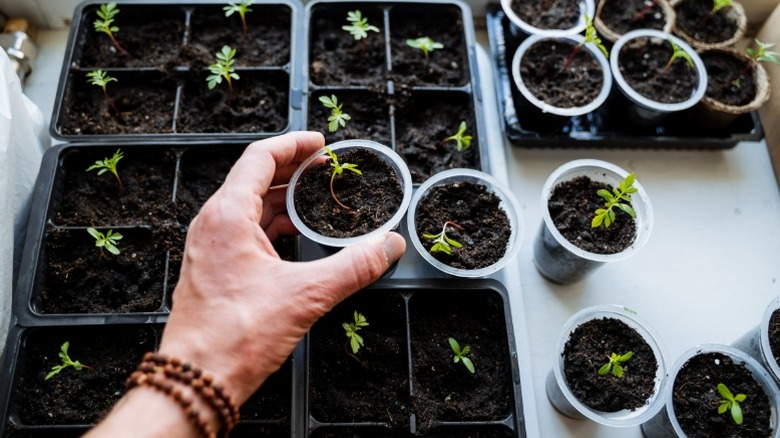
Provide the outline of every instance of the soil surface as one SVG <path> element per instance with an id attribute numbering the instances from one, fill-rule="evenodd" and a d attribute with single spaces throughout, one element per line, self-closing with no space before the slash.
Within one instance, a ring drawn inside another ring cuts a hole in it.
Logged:
<path id="1" fill-rule="evenodd" d="M 439 251 L 432 254 L 438 261 L 459 269 L 479 269 L 492 265 L 504 256 L 511 233 L 510 223 L 506 213 L 500 206 L 500 199 L 483 185 L 470 182 L 458 182 L 433 187 L 419 202 L 415 219 L 417 226 L 417 233 L 425 249 L 429 251 L 434 244 L 433 239 L 424 239 L 423 234 L 440 234 L 445 222 L 452 221 L 464 229 L 461 230 L 449 224 L 446 229 L 446 236 L 462 244 L 462 248 L 452 248 L 451 256 Z"/>
<path id="2" fill-rule="evenodd" d="M 339 91 L 312 93 L 309 102 L 307 129 L 320 132 L 325 135 L 327 144 L 347 139 L 366 139 L 375 141 L 387 146 L 391 146 L 391 135 L 389 109 L 386 94 L 370 91 Z M 347 121 L 345 127 L 341 127 L 335 132 L 328 132 L 328 118 L 331 114 L 331 110 L 323 106 L 319 99 L 320 95 L 335 96 L 342 107 L 342 111 L 350 116 L 351 120 Z"/>
<path id="3" fill-rule="evenodd" d="M 419 93 L 398 100 L 395 105 L 396 129 L 396 143 L 397 151 L 409 167 L 414 183 L 422 183 L 434 174 L 452 168 L 465 168 L 480 169 L 479 140 L 469 94 L 462 93 L 444 92 L 435 94 Z M 447 138 L 456 134 L 462 121 L 466 121 L 467 129 L 464 135 L 471 135 L 472 139 L 469 147 L 458 152 L 455 140 L 443 141 Z"/>
<path id="4" fill-rule="evenodd" d="M 254 423 L 245 423 L 239 422 L 230 434 L 229 438 L 255 438 L 259 437 L 272 438 L 288 438 L 291 433 L 289 424 L 278 425 L 274 424 Z"/>
<path id="5" fill-rule="evenodd" d="M 780 365 L 780 309 L 774 311 L 770 319 L 769 326 L 769 337 L 771 350 L 776 362 Z"/>
<path id="6" fill-rule="evenodd" d="M 555 107 L 566 108 L 585 106 L 596 98 L 603 87 L 604 73 L 600 65 L 591 53 L 586 48 L 576 49 L 576 44 L 555 40 L 546 40 L 535 44 L 526 52 L 520 64 L 520 69 L 524 84 L 535 97 Z M 577 50 L 570 64 L 566 66 L 568 60 L 574 50 Z"/>
<path id="7" fill-rule="evenodd" d="M 722 9 L 714 15 L 710 15 L 713 5 L 713 0 L 685 0 L 678 4 L 675 8 L 677 14 L 675 27 L 697 41 L 708 43 L 718 43 L 728 40 L 734 36 L 738 29 L 738 23 L 730 16 L 728 7 Z"/>
<path id="8" fill-rule="evenodd" d="M 761 387 L 744 364 L 735 363 L 732 359 L 719 353 L 705 353 L 692 358 L 681 368 L 674 383 L 673 396 L 673 405 L 675 413 L 682 429 L 688 437 L 694 438 L 715 437 L 769 437 L 772 432 L 770 425 L 771 410 L 768 398 Z M 743 424 L 736 426 L 728 411 L 722 415 L 718 413 L 718 407 L 722 399 L 716 388 L 719 383 L 723 383 L 735 396 L 741 393 L 747 396 L 746 400 L 740 404 L 744 420 Z"/>
<path id="9" fill-rule="evenodd" d="M 253 395 L 241 406 L 240 411 L 241 421 L 278 421 L 288 425 L 290 423 L 292 391 L 292 363 L 289 359 L 279 371 L 271 375 Z"/>
<path id="10" fill-rule="evenodd" d="M 19 375 L 12 396 L 11 406 L 18 406 L 21 423 L 26 425 L 67 424 L 94 424 L 108 412 L 124 393 L 125 381 L 140 362 L 144 353 L 155 349 L 156 333 L 151 327 L 113 326 L 61 328 L 30 330 L 20 356 Z M 70 358 L 93 368 L 76 371 L 72 367 L 66 368 L 49 380 L 43 380 L 52 367 L 62 362 L 58 356 L 62 344 L 66 341 L 71 342 L 68 350 Z"/>
<path id="11" fill-rule="evenodd" d="M 409 407 L 408 364 L 404 302 L 401 296 L 391 293 L 372 292 L 358 294 L 346 300 L 314 325 L 310 332 L 309 347 L 309 402 L 311 414 L 317 421 L 338 422 L 388 422 L 395 428 L 408 429 Z M 364 339 L 364 346 L 353 356 L 342 323 L 354 322 L 354 311 L 364 315 L 369 325 L 357 332 Z"/>
<path id="12" fill-rule="evenodd" d="M 9 438 L 81 438 L 89 429 L 71 428 L 64 429 L 52 428 L 35 428 L 31 429 L 23 428 L 15 428 L 12 424 L 7 424 L 5 429 Z"/>
<path id="13" fill-rule="evenodd" d="M 182 155 L 180 165 L 176 196 L 176 202 L 178 209 L 178 220 L 183 224 L 189 224 L 203 205 L 216 191 L 223 183 L 228 173 L 245 149 L 246 145 L 232 146 L 221 146 L 189 149 Z"/>
<path id="14" fill-rule="evenodd" d="M 486 291 L 482 293 L 448 291 L 443 293 L 418 293 L 411 298 L 409 305 L 413 376 L 413 403 L 419 430 L 428 431 L 436 421 L 498 421 L 508 417 L 512 408 L 512 377 L 503 306 L 497 295 Z M 454 355 L 448 340 L 451 336 L 463 347 L 470 345 L 469 356 L 474 365 L 475 373 L 470 373 L 463 364 L 453 362 Z"/>
<path id="15" fill-rule="evenodd" d="M 360 236 L 378 228 L 389 220 L 399 209 L 403 196 L 403 190 L 400 179 L 391 166 L 379 156 L 367 150 L 358 149 L 337 155 L 341 166 L 346 163 L 357 164 L 362 176 L 346 170 L 335 178 L 333 185 L 334 192 L 340 201 L 350 209 L 345 209 L 337 204 L 330 191 L 332 168 L 329 160 L 310 169 L 299 181 L 295 191 L 295 208 L 302 221 L 313 230 L 323 235 L 340 238 Z"/>
<path id="16" fill-rule="evenodd" d="M 636 237 L 636 221 L 616 207 L 616 221 L 608 228 L 601 227 L 592 228 L 591 223 L 597 209 L 603 207 L 605 202 L 596 192 L 600 189 L 605 189 L 611 192 L 613 188 L 606 184 L 593 181 L 589 177 L 581 176 L 559 184 L 555 186 L 548 202 L 548 208 L 553 222 L 558 230 L 569 242 L 586 251 L 599 254 L 613 254 L 623 251 L 633 243 Z"/>
<path id="17" fill-rule="evenodd" d="M 749 104 L 755 97 L 757 92 L 752 67 L 746 68 L 749 62 L 747 58 L 743 57 L 738 58 L 721 52 L 705 52 L 701 57 L 708 72 L 708 83 L 706 96 L 728 105 L 741 106 Z M 734 82 L 738 80 L 738 87 Z"/>
<path id="18" fill-rule="evenodd" d="M 564 359 L 563 369 L 567 383 L 578 400 L 595 410 L 605 412 L 615 412 L 626 409 L 633 411 L 647 404 L 648 399 L 653 396 L 658 363 L 652 349 L 637 331 L 618 319 L 609 318 L 586 321 L 574 330 L 567 341 L 562 355 Z M 611 372 L 603 376 L 598 373 L 599 369 L 608 362 L 612 353 L 623 355 L 631 351 L 634 355 L 622 365 L 624 374 L 621 378 L 614 376 Z"/>
<path id="19" fill-rule="evenodd" d="M 667 40 L 659 44 L 653 43 L 648 39 L 636 39 L 628 43 L 619 52 L 619 68 L 626 81 L 635 91 L 652 100 L 663 103 L 678 103 L 688 100 L 692 95 L 697 87 L 699 78 L 694 67 L 691 67 L 684 59 L 676 59 L 668 71 L 662 75 L 673 53 L 673 49 Z"/>
<path id="20" fill-rule="evenodd" d="M 573 27 L 578 23 L 580 15 L 580 0 L 536 0 L 532 1 L 522 0 L 512 0 L 511 4 L 511 8 L 523 21 L 539 29 L 569 29 Z"/>
<path id="21" fill-rule="evenodd" d="M 655 29 L 662 30 L 666 22 L 666 18 L 661 7 L 657 4 L 657 0 L 607 0 L 602 8 L 600 18 L 608 28 L 617 33 L 622 35 L 633 29 Z"/>

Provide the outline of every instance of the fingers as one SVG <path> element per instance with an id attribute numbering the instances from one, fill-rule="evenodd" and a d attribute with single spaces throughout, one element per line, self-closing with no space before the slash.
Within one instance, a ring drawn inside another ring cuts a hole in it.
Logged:
<path id="1" fill-rule="evenodd" d="M 265 229 L 274 217 L 280 214 L 286 214 L 287 209 L 286 206 L 286 194 L 287 186 L 275 186 L 270 189 L 262 201 L 263 205 L 263 210 L 260 222 L 260 226 Z"/>
<path id="2" fill-rule="evenodd" d="M 266 235 L 271 242 L 274 242 L 280 235 L 294 235 L 298 234 L 298 231 L 290 219 L 286 214 L 280 214 L 273 218 L 264 230 Z"/>

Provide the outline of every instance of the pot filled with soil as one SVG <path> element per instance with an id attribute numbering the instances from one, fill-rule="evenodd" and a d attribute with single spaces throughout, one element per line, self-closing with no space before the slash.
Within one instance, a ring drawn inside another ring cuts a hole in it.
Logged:
<path id="1" fill-rule="evenodd" d="M 626 33 L 636 29 L 656 29 L 668 33 L 672 32 L 676 16 L 674 10 L 668 0 L 601 0 L 598 5 L 594 22 L 594 26 L 605 39 L 613 43 Z"/>
<path id="2" fill-rule="evenodd" d="M 732 344 L 732 346 L 747 353 L 764 366 L 772 376 L 776 382 L 780 383 L 780 296 L 768 305 L 758 326 L 744 335 Z"/>
<path id="3" fill-rule="evenodd" d="M 628 32 L 615 43 L 611 51 L 610 63 L 615 82 L 624 96 L 630 118 L 635 122 L 642 125 L 656 125 L 671 115 L 690 108 L 700 101 L 706 92 L 707 84 L 707 72 L 701 59 L 691 47 L 678 38 L 660 31 L 648 29 L 641 29 Z"/>
<path id="4" fill-rule="evenodd" d="M 586 308 L 576 313 L 565 323 L 558 337 L 555 348 L 556 356 L 546 379 L 546 389 L 549 401 L 561 413 L 575 419 L 589 419 L 601 424 L 617 427 L 627 427 L 639 425 L 653 417 L 663 407 L 666 366 L 663 352 L 657 337 L 648 325 L 633 312 L 622 306 L 612 305 L 602 305 Z"/>
<path id="5" fill-rule="evenodd" d="M 518 203 L 511 191 L 502 183 L 485 173 L 469 169 L 450 169 L 433 176 L 418 188 L 412 200 L 407 217 L 407 225 L 412 243 L 421 257 L 437 270 L 451 276 L 464 277 L 481 277 L 494 273 L 506 265 L 518 253 L 524 228 Z"/>
<path id="6" fill-rule="evenodd" d="M 747 26 L 747 19 L 744 9 L 740 3 L 733 1 L 726 5 L 714 0 L 675 0 L 673 6 L 677 15 L 673 32 L 698 50 L 712 48 L 726 48 L 734 45 L 744 36 Z"/>
<path id="7" fill-rule="evenodd" d="M 648 241 L 653 225 L 653 210 L 647 193 L 631 174 L 617 166 L 603 161 L 586 159 L 571 161 L 556 169 L 548 178 L 542 190 L 541 203 L 543 221 L 534 243 L 534 262 L 541 275 L 553 282 L 567 284 L 581 280 L 603 264 L 627 259 L 640 250 Z"/>
<path id="8" fill-rule="evenodd" d="M 536 0 L 532 1 L 512 0 L 501 0 L 501 7 L 514 26 L 527 35 L 539 35 L 553 37 L 558 37 L 578 34 L 585 29 L 585 15 L 593 18 L 595 11 L 595 0 Z"/>
<path id="9" fill-rule="evenodd" d="M 679 358 L 670 370 L 664 396 L 665 407 L 641 427 L 644 435 L 649 438 L 677 436 L 693 438 L 718 436 L 739 437 L 780 437 L 777 414 L 780 407 L 780 392 L 772 379 L 764 368 L 746 353 L 728 346 L 715 344 L 704 344 L 690 349 Z"/>

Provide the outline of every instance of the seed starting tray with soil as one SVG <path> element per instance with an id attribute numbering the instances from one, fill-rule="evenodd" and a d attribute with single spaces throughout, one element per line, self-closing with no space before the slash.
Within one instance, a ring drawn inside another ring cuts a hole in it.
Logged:
<path id="1" fill-rule="evenodd" d="M 754 112 L 740 116 L 733 124 L 719 130 L 708 130 L 698 127 L 695 121 L 690 121 L 687 114 L 669 119 L 659 126 L 640 126 L 628 119 L 619 90 L 613 85 L 612 95 L 601 108 L 583 116 L 574 117 L 561 128 L 551 133 L 540 133 L 532 127 L 529 118 L 515 103 L 524 101 L 514 82 L 511 71 L 511 62 L 516 50 L 525 37 L 519 29 L 515 29 L 498 4 L 488 5 L 486 17 L 490 47 L 493 59 L 494 82 L 497 95 L 499 118 L 505 135 L 515 146 L 548 148 L 605 147 L 663 149 L 724 149 L 733 147 L 741 141 L 757 141 L 764 137 L 758 115 Z"/>

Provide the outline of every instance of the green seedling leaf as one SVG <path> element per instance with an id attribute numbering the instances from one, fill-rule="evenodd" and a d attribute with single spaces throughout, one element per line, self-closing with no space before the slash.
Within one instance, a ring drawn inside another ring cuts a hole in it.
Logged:
<path id="1" fill-rule="evenodd" d="M 609 357 L 609 362 L 599 368 L 598 373 L 600 375 L 607 375 L 611 371 L 614 376 L 618 378 L 622 378 L 624 374 L 623 364 L 629 360 L 633 357 L 633 352 L 630 351 L 622 355 L 617 354 L 613 352 Z"/>
<path id="2" fill-rule="evenodd" d="M 226 6 L 223 7 L 224 12 L 226 17 L 229 17 L 235 13 L 239 14 L 242 24 L 242 42 L 246 39 L 248 31 L 246 19 L 246 14 L 251 11 L 250 6 L 254 4 L 254 0 L 241 0 L 240 3 L 230 3 Z"/>
<path id="3" fill-rule="evenodd" d="M 429 59 L 429 53 L 435 50 L 443 49 L 444 45 L 438 42 L 434 41 L 427 36 L 414 39 L 409 39 L 405 42 L 410 47 L 418 49 L 422 51 L 426 59 Z"/>
<path id="4" fill-rule="evenodd" d="M 747 396 L 741 393 L 734 396 L 724 383 L 718 383 L 717 390 L 722 399 L 718 408 L 718 413 L 722 415 L 727 411 L 730 411 L 733 420 L 737 425 L 741 425 L 743 422 L 743 416 L 740 404 L 746 400 Z"/>
<path id="5" fill-rule="evenodd" d="M 637 189 L 633 185 L 635 181 L 634 173 L 630 173 L 624 180 L 619 183 L 618 187 L 614 188 L 612 193 L 605 189 L 598 189 L 597 194 L 605 200 L 604 206 L 597 209 L 591 224 L 592 228 L 596 228 L 602 226 L 607 229 L 616 219 L 616 215 L 613 209 L 616 206 L 631 217 L 636 219 L 636 214 L 634 210 L 628 203 L 632 202 L 631 194 L 636 193 Z"/>
<path id="6" fill-rule="evenodd" d="M 53 366 L 49 373 L 45 376 L 45 380 L 48 380 L 58 374 L 63 370 L 69 367 L 73 367 L 76 371 L 80 371 L 84 368 L 92 369 L 87 366 L 82 364 L 78 361 L 73 361 L 69 356 L 68 352 L 69 346 L 69 342 L 67 341 L 62 344 L 61 349 L 59 353 L 59 357 L 61 361 L 61 364 Z"/>
<path id="7" fill-rule="evenodd" d="M 334 94 L 330 97 L 326 96 L 320 96 L 319 100 L 325 108 L 331 109 L 331 113 L 327 120 L 329 122 L 328 126 L 329 132 L 336 132 L 341 127 L 345 127 L 347 121 L 351 120 L 351 116 L 348 114 L 343 112 L 342 109 L 343 104 L 339 103 L 337 98 Z"/>
<path id="8" fill-rule="evenodd" d="M 95 246 L 101 249 L 101 254 L 104 248 L 112 254 L 117 255 L 121 252 L 116 246 L 119 240 L 123 238 L 121 234 L 109 229 L 105 235 L 93 227 L 88 227 L 87 231 L 95 240 Z"/>
<path id="9" fill-rule="evenodd" d="M 454 353 L 453 362 L 455 363 L 462 362 L 467 369 L 471 374 L 475 373 L 475 368 L 473 363 L 470 358 L 466 357 L 471 352 L 469 344 L 461 348 L 458 342 L 454 338 L 450 337 L 448 341 L 452 350 Z"/>
<path id="10" fill-rule="evenodd" d="M 350 208 L 341 202 L 334 192 L 334 182 L 337 175 L 341 175 L 345 169 L 362 176 L 362 171 L 358 169 L 358 165 L 353 163 L 339 163 L 338 157 L 331 149 L 326 146 L 323 146 L 330 159 L 330 166 L 333 168 L 330 181 L 330 190 L 333 198 L 336 203 L 343 208 L 349 210 Z"/>
<path id="11" fill-rule="evenodd" d="M 86 173 L 93 170 L 98 170 L 98 175 L 101 175 L 108 171 L 112 173 L 116 178 L 120 185 L 120 187 L 123 187 L 123 183 L 121 179 L 118 174 L 117 167 L 118 162 L 123 158 L 123 152 L 118 148 L 111 158 L 105 158 L 105 159 L 96 161 L 95 163 L 86 169 Z"/>
<path id="12" fill-rule="evenodd" d="M 368 32 L 379 32 L 379 28 L 372 25 L 368 24 L 368 19 L 363 17 L 360 10 L 348 11 L 347 21 L 351 24 L 342 26 L 342 29 L 350 33 L 354 38 L 357 41 L 368 37 Z"/>
<path id="13" fill-rule="evenodd" d="M 435 241 L 433 245 L 429 251 L 432 255 L 437 252 L 442 252 L 448 255 L 452 255 L 452 248 L 462 248 L 462 244 L 446 235 L 447 226 L 452 226 L 462 231 L 463 227 L 452 221 L 447 221 L 443 226 L 442 231 L 438 234 L 422 233 L 422 238 Z"/>
<path id="14" fill-rule="evenodd" d="M 456 147 L 458 152 L 462 152 L 464 150 L 469 148 L 472 140 L 472 136 L 465 135 L 467 126 L 465 121 L 461 121 L 457 133 L 444 139 L 442 142 L 452 141 L 456 141 Z"/>
<path id="15" fill-rule="evenodd" d="M 235 71 L 234 65 L 235 61 L 236 50 L 226 45 L 216 55 L 217 60 L 215 63 L 208 66 L 211 75 L 206 78 L 207 84 L 209 89 L 213 89 L 217 85 L 222 83 L 223 79 L 227 82 L 231 95 L 233 94 L 232 79 L 240 80 L 239 75 Z"/>
<path id="16" fill-rule="evenodd" d="M 343 327 L 353 354 L 357 354 L 359 350 L 364 344 L 364 339 L 356 333 L 363 328 L 369 325 L 364 315 L 355 311 L 353 316 L 354 322 L 342 323 L 342 327 Z"/>

